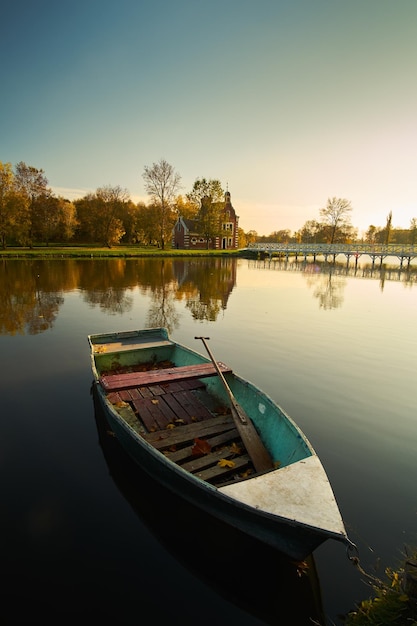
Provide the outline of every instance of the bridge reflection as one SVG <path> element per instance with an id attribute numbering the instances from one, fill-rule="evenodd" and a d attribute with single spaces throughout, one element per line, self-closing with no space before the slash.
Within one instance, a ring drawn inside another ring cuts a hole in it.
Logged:
<path id="1" fill-rule="evenodd" d="M 301 272 L 312 275 L 317 274 L 327 274 L 335 276 L 353 277 L 365 279 L 375 279 L 382 282 L 389 281 L 399 281 L 409 285 L 417 284 L 417 266 L 413 265 L 405 267 L 395 267 L 384 265 L 364 264 L 360 265 L 354 264 L 347 264 L 336 262 L 315 261 L 297 260 L 294 257 L 289 259 L 281 259 L 278 257 L 272 257 L 263 259 L 249 260 L 249 268 Z"/>

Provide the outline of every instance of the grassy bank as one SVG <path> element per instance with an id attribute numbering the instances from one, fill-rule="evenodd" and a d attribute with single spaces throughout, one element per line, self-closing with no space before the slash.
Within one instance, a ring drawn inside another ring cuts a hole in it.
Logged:
<path id="1" fill-rule="evenodd" d="M 237 256 L 241 256 L 238 250 L 179 250 L 168 247 L 164 250 L 153 246 L 148 246 L 144 247 L 131 245 L 129 246 L 116 246 L 111 248 L 95 246 L 56 246 L 52 245 L 50 246 L 34 246 L 33 248 L 11 247 L 4 250 L 0 250 L 0 258 L 20 259 L 41 258 L 127 258 L 154 257 L 196 257 L 219 256 L 224 257 Z"/>

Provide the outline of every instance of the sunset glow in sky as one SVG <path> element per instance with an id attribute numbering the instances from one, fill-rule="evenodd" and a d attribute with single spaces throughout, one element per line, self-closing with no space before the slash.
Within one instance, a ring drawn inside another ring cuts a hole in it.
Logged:
<path id="1" fill-rule="evenodd" d="M 372 224 L 382 228 L 391 210 L 393 227 L 408 228 L 417 211 L 417 0 L 396 0 L 136 0 L 24 0 L 2 8 L 0 124 L 0 162 L 22 162 L 43 169 L 54 192 L 72 200 L 105 185 L 126 187 L 134 201 L 147 200 L 142 176 L 144 167 L 165 158 L 182 177 L 182 194 L 190 191 L 196 178 L 218 179 L 229 191 L 242 228 L 264 234 L 283 229 L 298 230 L 309 219 L 319 219 L 319 211 L 332 196 L 351 200 L 352 222 L 362 233 Z"/>

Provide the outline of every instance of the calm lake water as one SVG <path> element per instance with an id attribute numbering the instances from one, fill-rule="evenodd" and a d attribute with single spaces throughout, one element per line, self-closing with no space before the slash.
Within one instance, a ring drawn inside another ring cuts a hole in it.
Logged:
<path id="1" fill-rule="evenodd" d="M 135 469 L 107 432 L 90 392 L 92 379 L 87 334 L 166 325 L 173 338 L 200 351 L 194 335 L 209 336 L 213 355 L 262 388 L 286 410 L 308 436 L 327 470 L 351 540 L 357 544 L 362 568 L 383 578 L 385 568 L 400 565 L 405 549 L 417 546 L 417 485 L 415 465 L 417 442 L 416 354 L 417 286 L 416 271 L 398 271 L 396 258 L 389 267 L 372 269 L 365 259 L 357 269 L 338 263 L 292 263 L 223 259 L 0 261 L 1 440 L 1 553 L 4 581 L 1 588 L 3 624 L 71 624 L 103 619 L 118 624 L 238 625 L 285 624 L 342 624 L 341 617 L 372 593 L 340 544 L 328 540 L 303 568 L 200 515 L 160 489 L 155 492 L 150 480 Z"/>

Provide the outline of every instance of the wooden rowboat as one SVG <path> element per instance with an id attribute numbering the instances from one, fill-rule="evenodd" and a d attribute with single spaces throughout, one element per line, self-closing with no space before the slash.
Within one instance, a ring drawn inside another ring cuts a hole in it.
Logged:
<path id="1" fill-rule="evenodd" d="M 332 538 L 352 547 L 330 484 L 320 460 L 306 437 L 288 415 L 266 394 L 254 385 L 244 380 L 224 364 L 216 362 L 205 339 L 201 337 L 209 356 L 205 356 L 172 340 L 165 328 L 88 335 L 95 392 L 113 432 L 128 453 L 143 470 L 173 492 L 212 516 L 273 547 L 295 560 L 303 560 L 327 539 Z"/>

